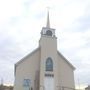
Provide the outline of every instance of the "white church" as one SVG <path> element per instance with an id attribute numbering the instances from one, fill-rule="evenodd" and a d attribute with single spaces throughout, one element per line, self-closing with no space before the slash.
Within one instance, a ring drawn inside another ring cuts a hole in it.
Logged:
<path id="1" fill-rule="evenodd" d="M 57 38 L 55 34 L 55 29 L 51 28 L 50 25 L 49 17 L 49 13 L 48 11 L 47 19 L 47 23 L 46 27 L 43 27 L 41 31 L 41 37 L 39 41 L 39 47 L 37 48 L 31 53 L 25 57 L 15 64 L 15 77 L 14 90 L 69 90 L 73 89 L 74 90 L 75 86 L 74 79 L 74 73 L 75 67 L 60 53 L 57 49 Z"/>

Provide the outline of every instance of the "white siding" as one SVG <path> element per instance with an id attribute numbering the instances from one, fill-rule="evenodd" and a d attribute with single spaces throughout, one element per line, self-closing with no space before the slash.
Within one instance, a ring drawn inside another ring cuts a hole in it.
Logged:
<path id="1" fill-rule="evenodd" d="M 60 57 L 59 53 L 58 55 L 58 74 L 59 86 L 63 86 L 71 88 L 75 88 L 74 79 L 74 71 L 72 67 L 64 60 L 62 59 L 64 58 Z"/>
<path id="2" fill-rule="evenodd" d="M 34 90 L 34 86 L 35 82 L 34 84 L 35 79 L 35 75 L 38 70 L 39 72 L 40 66 L 40 50 L 39 50 L 35 52 L 30 56 L 29 56 L 26 58 L 25 59 L 23 62 L 19 63 L 17 67 L 16 68 L 15 81 L 14 90 L 23 90 L 23 80 L 26 79 L 30 79 L 31 81 L 31 85 L 33 88 L 33 90 Z"/>

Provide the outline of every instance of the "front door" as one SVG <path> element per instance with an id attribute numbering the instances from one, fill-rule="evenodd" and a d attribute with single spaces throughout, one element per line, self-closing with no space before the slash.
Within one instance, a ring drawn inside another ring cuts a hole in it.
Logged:
<path id="1" fill-rule="evenodd" d="M 54 77 L 45 76 L 44 83 L 44 90 L 54 90 Z"/>

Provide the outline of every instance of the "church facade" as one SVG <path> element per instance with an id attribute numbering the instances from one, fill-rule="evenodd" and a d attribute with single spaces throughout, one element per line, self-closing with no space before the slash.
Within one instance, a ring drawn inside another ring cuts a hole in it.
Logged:
<path id="1" fill-rule="evenodd" d="M 50 27 L 49 16 L 49 12 L 47 18 L 47 23 L 46 27 L 43 27 L 41 33 L 41 37 L 39 41 L 39 47 L 36 49 L 31 53 L 25 57 L 15 64 L 15 77 L 14 90 L 60 90 L 61 88 L 62 87 L 75 88 L 74 77 L 74 71 L 75 69 L 73 65 L 57 50 L 57 38 L 55 34 L 55 29 L 54 29 Z"/>

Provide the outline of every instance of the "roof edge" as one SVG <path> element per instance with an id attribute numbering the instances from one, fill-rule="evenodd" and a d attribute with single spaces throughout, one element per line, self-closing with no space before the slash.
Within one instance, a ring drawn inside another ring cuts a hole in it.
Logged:
<path id="1" fill-rule="evenodd" d="M 25 60 L 25 59 L 33 54 L 41 48 L 39 47 L 37 48 L 29 54 L 21 59 L 21 60 L 16 63 L 15 66 L 14 75 L 16 75 L 16 67 Z"/>
<path id="2" fill-rule="evenodd" d="M 57 51 L 60 56 L 71 66 L 73 70 L 77 69 L 65 58 L 59 51 Z"/>
<path id="3" fill-rule="evenodd" d="M 40 49 L 40 47 L 37 48 L 26 56 L 25 56 L 19 61 L 15 64 L 17 66 L 22 62 L 28 57 L 30 56 Z"/>

